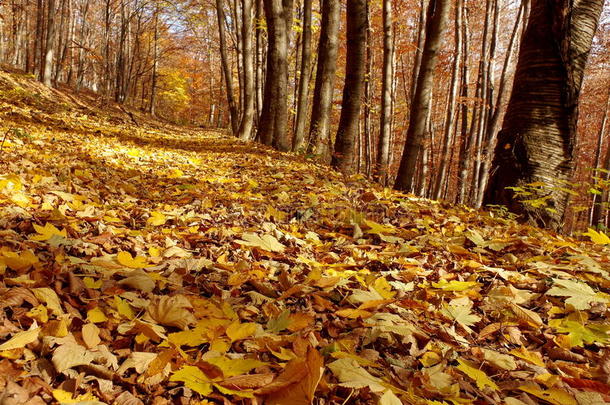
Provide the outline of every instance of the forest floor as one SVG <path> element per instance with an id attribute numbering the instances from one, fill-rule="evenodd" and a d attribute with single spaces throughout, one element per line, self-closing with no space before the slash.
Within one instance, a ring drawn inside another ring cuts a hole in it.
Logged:
<path id="1" fill-rule="evenodd" d="M 277 152 L 259 145 L 242 143 L 220 132 L 173 127 L 110 107 L 98 108 L 86 100 L 45 88 L 26 76 L 1 72 L 0 77 L 0 133 L 4 138 L 0 151 L 0 405 L 59 403 L 103 404 L 367 404 L 603 404 L 610 400 L 609 248 L 555 234 L 488 213 L 417 198 L 383 188 L 357 176 L 348 178 L 299 156 Z"/>

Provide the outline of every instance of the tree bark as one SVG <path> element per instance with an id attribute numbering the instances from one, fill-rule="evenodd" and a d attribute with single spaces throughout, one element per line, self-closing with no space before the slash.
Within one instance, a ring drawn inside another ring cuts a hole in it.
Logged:
<path id="1" fill-rule="evenodd" d="M 318 155 L 321 161 L 329 163 L 331 151 L 330 144 L 330 135 L 331 115 L 337 62 L 339 22 L 340 16 L 340 2 L 333 0 L 321 0 L 322 16 L 320 38 L 319 42 L 316 80 L 312 106 L 312 114 L 310 132 L 310 141 L 307 152 Z"/>
<path id="2" fill-rule="evenodd" d="M 305 145 L 305 134 L 308 109 L 308 100 L 311 71 L 311 53 L 312 31 L 311 25 L 312 21 L 312 0 L 304 0 L 303 7 L 303 25 L 300 75 L 298 88 L 297 105 L 297 111 L 293 149 L 295 151 L 303 149 Z"/>
<path id="3" fill-rule="evenodd" d="M 232 73 L 229 60 L 226 41 L 224 4 L 223 0 L 216 0 L 217 19 L 218 21 L 221 61 L 225 82 L 227 101 L 229 109 L 232 133 L 237 136 L 239 125 L 239 120 L 237 107 L 234 95 L 234 90 L 233 86 Z"/>
<path id="4" fill-rule="evenodd" d="M 361 107 L 365 76 L 367 21 L 367 0 L 347 0 L 347 40 L 346 63 L 346 74 L 340 120 L 336 138 L 332 160 L 332 165 L 347 174 L 352 174 L 354 170 L 355 146 L 358 133 L 358 127 Z"/>
<path id="5" fill-rule="evenodd" d="M 411 192 L 415 191 L 415 175 L 418 157 L 422 151 L 423 141 L 426 130 L 426 118 L 429 114 L 432 91 L 434 84 L 434 71 L 438 58 L 438 53 L 441 43 L 441 35 L 448 19 L 450 4 L 450 0 L 430 0 L 427 12 L 426 37 L 415 92 L 410 110 L 410 122 L 407 134 L 406 142 L 395 187 L 401 190 Z"/>
<path id="6" fill-rule="evenodd" d="M 265 84 L 262 113 L 257 135 L 264 144 L 273 146 L 277 149 L 283 151 L 290 151 L 291 143 L 287 132 L 288 116 L 288 35 L 292 12 L 292 0 L 263 0 L 268 31 L 267 78 Z"/>
<path id="7" fill-rule="evenodd" d="M 393 72 L 394 49 L 394 36 L 392 10 L 392 0 L 383 0 L 382 10 L 383 18 L 384 45 L 382 87 L 380 125 L 380 130 L 377 161 L 377 179 L 381 184 L 386 185 L 388 179 L 389 163 L 391 144 L 392 104 L 392 91 L 394 71 Z"/>
<path id="8" fill-rule="evenodd" d="M 47 19 L 47 26 L 45 44 L 44 60 L 45 62 L 42 78 L 42 82 L 47 86 L 52 86 L 52 79 L 54 56 L 55 34 L 55 0 L 48 0 Z"/>
<path id="9" fill-rule="evenodd" d="M 603 139 L 605 135 L 610 113 L 610 91 L 607 96 L 606 105 L 600 128 L 598 134 L 598 138 L 595 162 L 595 169 L 603 169 L 603 171 L 597 170 L 594 175 L 600 179 L 603 179 L 606 183 L 610 178 L 610 146 L 606 151 L 603 164 L 600 168 L 600 161 L 603 144 Z M 606 185 L 601 191 L 602 195 L 595 194 L 593 199 L 591 212 L 590 223 L 593 227 L 598 227 L 603 224 L 603 212 L 608 209 L 607 205 L 608 199 L 608 186 Z"/>
<path id="10" fill-rule="evenodd" d="M 238 133 L 239 138 L 247 141 L 252 140 L 255 108 L 254 64 L 252 50 L 252 0 L 243 0 L 242 19 L 243 17 L 241 40 L 242 38 L 242 44 L 244 87 L 244 110 Z"/>
<path id="11" fill-rule="evenodd" d="M 603 5 L 603 0 L 561 0 L 553 2 L 546 0 L 534 0 L 527 28 L 522 39 L 512 92 L 495 152 L 493 170 L 485 198 L 486 204 L 502 204 L 531 222 L 557 230 L 561 228 L 569 194 L 565 189 L 565 184 L 571 177 L 574 165 L 573 157 L 578 111 L 578 100 L 585 66 Z M 539 208 L 519 202 L 512 187 L 526 187 L 530 183 L 544 184 L 544 194 L 537 196 L 545 201 L 546 206 Z"/>

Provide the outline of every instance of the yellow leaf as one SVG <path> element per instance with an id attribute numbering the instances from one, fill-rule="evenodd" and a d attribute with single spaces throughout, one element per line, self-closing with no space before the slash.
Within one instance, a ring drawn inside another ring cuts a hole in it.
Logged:
<path id="1" fill-rule="evenodd" d="M 37 305 L 39 306 L 33 308 L 25 314 L 29 317 L 36 320 L 41 323 L 46 323 L 49 319 L 47 308 L 43 305 Z"/>
<path id="2" fill-rule="evenodd" d="M 266 365 L 267 363 L 254 359 L 233 359 L 223 356 L 216 356 L 218 357 L 203 358 L 204 361 L 220 368 L 222 371 L 225 377 L 230 377 L 244 374 L 255 368 Z"/>
<path id="3" fill-rule="evenodd" d="M 267 234 L 263 235 L 262 237 L 257 234 L 253 233 L 244 233 L 242 236 L 243 240 L 236 240 L 236 242 L 242 245 L 251 246 L 259 248 L 266 251 L 275 252 L 284 252 L 285 246 L 278 241 L 274 236 Z"/>
<path id="4" fill-rule="evenodd" d="M 523 385 L 518 388 L 523 391 L 533 395 L 545 401 L 555 405 L 577 405 L 577 402 L 573 396 L 566 391 L 557 388 L 553 388 L 546 390 L 541 389 L 537 386 L 533 384 L 529 385 Z"/>
<path id="5" fill-rule="evenodd" d="M 158 323 L 165 326 L 173 326 L 185 330 L 188 326 L 196 323 L 196 319 L 191 311 L 192 305 L 188 299 L 182 295 L 176 295 L 171 297 L 167 296 L 161 296 L 151 301 L 151 303 L 148 307 L 148 314 Z"/>
<path id="6" fill-rule="evenodd" d="M 134 319 L 135 315 L 131 307 L 127 301 L 122 299 L 118 296 L 114 296 L 114 300 L 116 308 L 119 314 L 125 317 L 130 320 Z"/>
<path id="7" fill-rule="evenodd" d="M 357 309 L 343 309 L 335 312 L 338 316 L 346 318 L 355 319 L 361 318 L 364 319 L 371 317 L 374 314 L 370 312 L 365 310 Z"/>
<path id="8" fill-rule="evenodd" d="M 104 313 L 99 307 L 95 307 L 87 312 L 87 320 L 88 320 L 93 323 L 101 323 L 107 321 L 108 319 Z"/>
<path id="9" fill-rule="evenodd" d="M 520 348 L 511 350 L 509 353 L 513 355 L 529 362 L 533 364 L 542 367 L 546 366 L 540 353 L 528 351 L 526 348 L 522 347 Z"/>
<path id="10" fill-rule="evenodd" d="M 453 280 L 449 282 L 443 279 L 439 282 L 433 282 L 432 285 L 435 288 L 440 289 L 446 291 L 450 291 L 459 292 L 474 288 L 481 285 L 481 284 L 477 282 L 467 281 L 461 281 Z"/>
<path id="11" fill-rule="evenodd" d="M 55 389 L 57 390 L 53 390 L 53 398 L 61 404 L 77 404 L 87 402 L 96 402 L 100 400 L 91 393 L 87 393 L 74 397 L 72 393 L 59 389 Z"/>
<path id="12" fill-rule="evenodd" d="M 140 268 L 144 268 L 148 266 L 146 258 L 141 256 L 132 257 L 132 256 L 129 252 L 121 251 L 117 255 L 117 261 L 122 265 L 127 267 L 136 269 Z"/>
<path id="13" fill-rule="evenodd" d="M 31 290 L 38 300 L 44 302 L 51 311 L 53 313 L 56 315 L 62 315 L 64 312 L 61 306 L 59 298 L 55 292 L 51 289 L 47 287 L 41 288 L 35 288 Z"/>
<path id="14" fill-rule="evenodd" d="M 162 213 L 154 211 L 153 211 L 147 221 L 148 226 L 149 225 L 156 226 L 164 225 L 165 224 L 167 220 L 166 216 Z"/>
<path id="15" fill-rule="evenodd" d="M 47 222 L 44 227 L 40 226 L 36 224 L 33 225 L 35 229 L 38 234 L 30 237 L 31 240 L 40 241 L 45 241 L 50 239 L 56 235 L 60 237 L 67 238 L 67 231 L 64 229 L 60 230 L 50 223 Z"/>
<path id="16" fill-rule="evenodd" d="M 177 371 L 170 377 L 170 381 L 183 382 L 186 387 L 191 389 L 204 396 L 206 396 L 212 393 L 212 387 L 208 378 L 198 367 L 186 365 Z"/>
<path id="17" fill-rule="evenodd" d="M 256 331 L 259 325 L 255 323 L 244 323 L 234 322 L 227 328 L 226 332 L 227 336 L 231 339 L 231 342 L 235 342 L 235 341 L 244 339 L 253 335 Z"/>
<path id="18" fill-rule="evenodd" d="M 459 359 L 458 360 L 459 365 L 456 368 L 461 371 L 473 380 L 474 380 L 480 390 L 487 386 L 497 391 L 499 388 L 485 373 L 477 368 L 471 363 L 465 360 Z"/>
<path id="19" fill-rule="evenodd" d="M 590 239 L 593 243 L 598 244 L 607 245 L 605 244 L 610 244 L 610 237 L 604 233 L 596 231 L 589 227 L 587 233 L 583 233 L 583 236 L 589 236 Z"/>
<path id="20" fill-rule="evenodd" d="M 373 288 L 385 299 L 392 299 L 396 294 L 396 292 L 392 291 L 392 287 L 391 286 L 385 278 L 386 277 L 381 277 L 376 279 L 373 285 Z"/>
<path id="21" fill-rule="evenodd" d="M 84 277 L 83 280 L 83 282 L 87 288 L 96 289 L 100 289 L 103 284 L 103 280 L 100 280 L 102 279 L 96 281 L 91 277 Z"/>
<path id="22" fill-rule="evenodd" d="M 19 253 L 7 251 L 2 253 L 4 262 L 7 266 L 16 271 L 22 271 L 26 270 L 35 264 L 39 262 L 38 258 L 31 250 L 27 250 Z"/>
<path id="23" fill-rule="evenodd" d="M 3 351 L 17 349 L 25 347 L 28 344 L 33 342 L 37 340 L 40 333 L 40 327 L 36 327 L 29 330 L 16 333 L 12 338 L 5 342 L 0 345 L 0 351 Z"/>

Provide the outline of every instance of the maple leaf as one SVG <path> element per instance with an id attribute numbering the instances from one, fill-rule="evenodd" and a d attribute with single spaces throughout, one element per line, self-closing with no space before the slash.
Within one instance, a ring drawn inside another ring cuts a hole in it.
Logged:
<path id="1" fill-rule="evenodd" d="M 185 365 L 171 375 L 169 380 L 172 381 L 183 382 L 185 386 L 204 396 L 211 394 L 213 390 L 211 382 L 208 377 L 204 374 L 202 370 L 195 366 Z"/>
<path id="2" fill-rule="evenodd" d="M 154 211 L 152 213 L 151 211 L 151 215 L 147 220 L 147 224 L 154 226 L 158 226 L 166 224 L 167 218 L 163 213 Z"/>
<path id="3" fill-rule="evenodd" d="M 554 287 L 550 289 L 546 292 L 547 295 L 556 296 L 569 297 L 565 302 L 578 310 L 583 310 L 591 308 L 591 303 L 596 302 L 605 303 L 609 301 L 604 297 L 597 293 L 587 284 L 583 282 L 559 279 L 553 279 Z"/>
<path id="4" fill-rule="evenodd" d="M 444 304 L 441 313 L 449 318 L 454 320 L 460 324 L 468 333 L 472 332 L 471 326 L 480 321 L 482 319 L 477 315 L 472 314 L 471 310 L 473 306 L 473 302 L 467 297 L 462 297 L 451 300 L 448 304 Z"/>
<path id="5" fill-rule="evenodd" d="M 34 228 L 38 234 L 29 238 L 36 241 L 46 241 L 56 236 L 63 238 L 67 238 L 67 233 L 66 229 L 60 230 L 50 223 L 48 221 L 43 227 L 33 223 Z"/>

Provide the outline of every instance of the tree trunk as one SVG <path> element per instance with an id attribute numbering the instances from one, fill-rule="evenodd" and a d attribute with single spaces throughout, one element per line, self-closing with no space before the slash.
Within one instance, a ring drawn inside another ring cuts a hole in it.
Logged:
<path id="1" fill-rule="evenodd" d="M 603 0 L 585 0 L 577 2 L 566 0 L 551 2 L 547 0 L 534 0 L 527 28 L 522 39 L 512 92 L 496 148 L 492 174 L 485 198 L 486 204 L 502 204 L 536 224 L 560 230 L 566 209 L 569 194 L 565 189 L 565 182 L 570 180 L 574 166 L 573 153 L 576 131 L 578 99 L 586 62 L 603 5 Z M 544 194 L 536 196 L 545 202 L 545 206 L 537 207 L 519 202 L 514 190 L 507 187 L 525 187 L 532 183 L 544 184 Z"/>
<path id="2" fill-rule="evenodd" d="M 346 74 L 343 94 L 341 115 L 334 148 L 334 153 L 332 159 L 332 165 L 347 174 L 352 174 L 354 170 L 355 146 L 358 133 L 358 127 L 361 107 L 365 76 L 367 21 L 367 0 L 347 0 L 347 40 L 346 63 Z"/>
<path id="3" fill-rule="evenodd" d="M 392 0 L 383 0 L 382 12 L 383 16 L 384 47 L 383 62 L 382 92 L 381 101 L 380 130 L 377 161 L 377 179 L 381 184 L 386 185 L 388 179 L 389 163 L 391 144 L 392 104 L 392 91 L 394 71 L 393 72 L 394 49 L 394 36 L 392 16 Z"/>
<path id="4" fill-rule="evenodd" d="M 318 54 L 316 80 L 312 106 L 312 114 L 310 132 L 310 143 L 308 147 L 308 153 L 313 153 L 319 156 L 320 160 L 326 163 L 330 162 L 330 136 L 331 112 L 333 99 L 335 78 L 337 63 L 339 20 L 340 16 L 340 2 L 333 0 L 321 0 L 322 18 Z"/>
<path id="5" fill-rule="evenodd" d="M 312 0 L 304 0 L 303 9 L 303 22 L 302 45 L 301 55 L 300 74 L 297 100 L 298 98 L 294 141 L 293 146 L 293 151 L 301 150 L 305 145 L 305 135 L 308 106 L 308 99 L 311 69 L 311 53 L 312 31 L 311 27 L 312 19 Z"/>
<path id="6" fill-rule="evenodd" d="M 449 150 L 453 140 L 454 127 L 457 120 L 456 105 L 460 81 L 460 65 L 462 57 L 462 20 L 463 4 L 464 0 L 458 0 L 455 9 L 456 15 L 454 33 L 455 39 L 451 82 L 445 119 L 444 134 L 442 149 L 440 153 L 440 163 L 434 186 L 432 193 L 432 198 L 437 199 L 441 198 L 443 187 L 449 164 Z"/>
<path id="7" fill-rule="evenodd" d="M 411 192 L 415 191 L 415 174 L 418 157 L 422 151 L 423 142 L 426 130 L 426 118 L 429 114 L 432 91 L 434 84 L 434 71 L 438 58 L 438 53 L 441 43 L 441 35 L 448 19 L 450 4 L 450 0 L 430 0 L 427 12 L 426 36 L 417 83 L 410 111 L 410 121 L 405 146 L 395 187 L 402 190 Z"/>
<path id="8" fill-rule="evenodd" d="M 290 151 L 291 143 L 287 132 L 288 114 L 288 36 L 292 12 L 292 0 L 263 0 L 268 31 L 267 78 L 265 84 L 265 90 L 258 136 L 265 145 L 273 145 L 276 149 L 283 151 Z"/>
<path id="9" fill-rule="evenodd" d="M 55 0 L 48 0 L 47 19 L 47 25 L 45 45 L 45 54 L 44 59 L 45 63 L 43 72 L 42 81 L 45 85 L 50 87 L 52 84 L 52 79 L 54 55 L 55 35 Z"/>
<path id="10" fill-rule="evenodd" d="M 241 40 L 242 38 L 243 71 L 244 81 L 244 110 L 238 133 L 238 138 L 248 141 L 252 139 L 255 109 L 255 99 L 254 70 L 252 48 L 252 0 L 243 0 L 242 19 L 243 17 Z"/>
<path id="11" fill-rule="evenodd" d="M 604 159 L 603 166 L 600 167 L 600 160 L 603 144 L 603 139 L 605 135 L 609 116 L 610 114 L 610 91 L 607 96 L 606 105 L 601 125 L 598 134 L 598 138 L 595 161 L 595 169 L 603 169 L 604 171 L 597 170 L 594 175 L 600 179 L 603 179 L 606 183 L 610 178 L 608 170 L 610 170 L 610 147 L 607 148 L 606 154 Z M 599 227 L 603 222 L 603 217 L 604 207 L 607 211 L 608 192 L 607 185 L 601 190 L 602 195 L 595 194 L 593 199 L 591 212 L 590 223 L 593 227 Z"/>
<path id="12" fill-rule="evenodd" d="M 239 120 L 237 106 L 235 101 L 232 76 L 228 55 L 225 30 L 225 19 L 224 4 L 223 0 L 216 0 L 217 19 L 218 21 L 221 61 L 225 82 L 227 101 L 229 109 L 232 133 L 237 136 L 239 126 Z"/>

